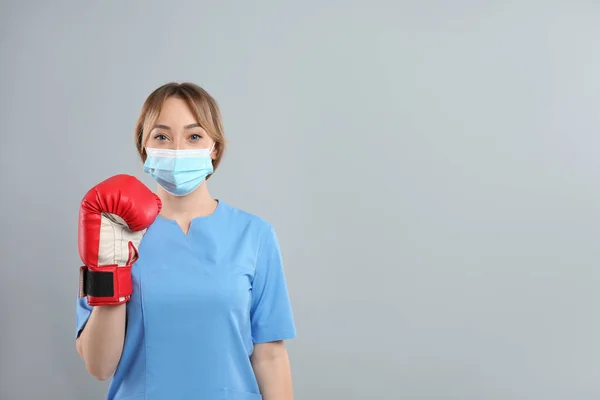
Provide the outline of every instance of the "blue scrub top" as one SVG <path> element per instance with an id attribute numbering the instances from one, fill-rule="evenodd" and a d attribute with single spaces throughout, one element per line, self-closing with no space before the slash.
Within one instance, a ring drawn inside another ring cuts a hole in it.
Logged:
<path id="1" fill-rule="evenodd" d="M 260 391 L 249 359 L 254 344 L 294 338 L 296 333 L 278 242 L 272 226 L 265 220 L 219 201 L 216 210 L 209 216 L 194 218 L 186 236 L 175 221 L 159 216 L 144 235 L 139 247 L 139 258 L 132 268 L 133 294 L 127 305 L 127 323 L 123 353 L 110 385 L 106 400 L 188 400 L 197 399 L 220 400 L 261 400 Z M 92 309 L 83 298 L 77 300 L 77 336 L 86 324 Z"/>

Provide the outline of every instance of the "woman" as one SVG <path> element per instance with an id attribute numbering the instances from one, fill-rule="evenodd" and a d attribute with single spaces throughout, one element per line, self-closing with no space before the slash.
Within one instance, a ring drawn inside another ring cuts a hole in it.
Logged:
<path id="1" fill-rule="evenodd" d="M 91 375 L 103 380 L 114 374 L 107 396 L 110 400 L 198 400 L 292 400 L 291 369 L 283 340 L 294 338 L 296 333 L 276 235 L 267 221 L 215 199 L 210 195 L 206 183 L 220 163 L 226 145 L 218 104 L 205 90 L 191 83 L 169 83 L 155 90 L 144 103 L 135 132 L 135 141 L 145 169 L 158 183 L 156 195 L 132 176 L 118 175 L 96 185 L 82 201 L 79 226 L 79 249 L 85 266 L 81 268 L 80 295 L 77 305 L 77 349 Z"/>

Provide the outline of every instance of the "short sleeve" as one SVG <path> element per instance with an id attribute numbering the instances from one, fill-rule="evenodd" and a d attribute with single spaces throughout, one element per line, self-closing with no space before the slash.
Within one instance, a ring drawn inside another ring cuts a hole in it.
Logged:
<path id="1" fill-rule="evenodd" d="M 253 340 L 255 344 L 295 338 L 296 330 L 288 290 L 284 273 L 280 248 L 274 229 L 270 225 L 267 233 L 263 239 L 259 249 L 252 287 L 251 326 Z"/>
<path id="2" fill-rule="evenodd" d="M 76 311 L 76 339 L 80 334 L 88 320 L 93 308 L 93 307 L 88 305 L 87 300 L 84 296 L 83 298 L 77 298 Z"/>

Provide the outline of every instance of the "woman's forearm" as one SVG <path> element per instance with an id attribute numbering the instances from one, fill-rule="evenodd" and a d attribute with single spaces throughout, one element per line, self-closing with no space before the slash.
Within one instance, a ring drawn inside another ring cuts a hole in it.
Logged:
<path id="1" fill-rule="evenodd" d="M 76 342 L 77 351 L 84 360 L 86 368 L 90 374 L 100 380 L 104 380 L 111 376 L 118 364 L 122 353 L 124 343 L 126 315 L 126 304 L 115 306 L 98 306 L 94 307 L 85 327 Z"/>
<path id="2" fill-rule="evenodd" d="M 270 343 L 264 345 L 264 349 L 256 349 L 251 361 L 259 386 L 263 400 L 293 400 L 293 389 L 290 363 L 287 351 L 282 343 Z"/>

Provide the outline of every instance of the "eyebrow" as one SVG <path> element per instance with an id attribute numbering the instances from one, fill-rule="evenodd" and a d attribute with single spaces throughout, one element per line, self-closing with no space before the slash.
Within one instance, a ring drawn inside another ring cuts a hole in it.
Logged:
<path id="1" fill-rule="evenodd" d="M 171 130 L 171 128 L 170 127 L 165 125 L 164 125 L 159 124 L 155 125 L 154 129 L 158 129 Z M 191 124 L 184 126 L 184 129 L 189 129 L 201 127 L 198 123 L 193 123 L 195 124 Z"/>

